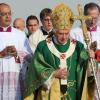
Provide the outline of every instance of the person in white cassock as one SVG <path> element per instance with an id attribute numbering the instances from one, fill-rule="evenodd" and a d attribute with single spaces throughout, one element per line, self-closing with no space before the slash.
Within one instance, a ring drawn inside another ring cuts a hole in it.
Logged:
<path id="1" fill-rule="evenodd" d="M 25 33 L 10 26 L 11 22 L 11 16 L 12 14 L 11 9 L 9 5 L 5 3 L 0 3 L 0 100 L 23 100 L 24 82 L 23 84 L 24 77 L 23 75 L 25 74 L 26 66 L 27 65 L 30 59 L 28 58 L 32 57 L 30 56 L 31 50 L 28 44 L 28 41 L 25 35 Z M 27 61 L 25 61 L 27 59 L 29 60 Z"/>
<path id="2" fill-rule="evenodd" d="M 97 25 L 98 20 L 100 13 L 100 8 L 97 4 L 93 3 L 89 3 L 85 5 L 84 10 L 84 14 L 86 15 L 90 15 L 92 17 L 92 21 L 87 20 L 86 22 L 89 38 L 90 36 L 90 43 L 96 41 L 97 43 L 97 50 L 100 50 L 100 26 Z M 81 27 L 79 27 L 71 29 L 70 34 L 71 37 L 83 43 L 86 49 L 86 44 L 84 40 L 82 29 Z M 97 62 L 100 62 L 100 58 L 96 59 L 99 61 Z M 100 51 L 98 54 L 99 57 L 100 53 Z"/>

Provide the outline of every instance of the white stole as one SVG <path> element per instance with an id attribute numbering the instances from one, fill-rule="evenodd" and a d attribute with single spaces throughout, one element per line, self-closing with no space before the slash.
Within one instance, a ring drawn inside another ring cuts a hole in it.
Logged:
<path id="1" fill-rule="evenodd" d="M 75 41 L 72 40 L 70 43 L 70 45 L 67 51 L 63 53 L 59 52 L 56 48 L 51 40 L 51 38 L 47 38 L 49 39 L 46 39 L 47 43 L 47 45 L 49 49 L 54 55 L 60 59 L 60 63 L 59 67 L 62 68 L 69 68 L 67 66 L 66 59 L 70 57 L 73 53 L 75 49 L 76 45 L 75 46 Z M 61 83 L 62 85 L 66 85 L 67 83 L 67 79 L 61 79 Z"/>

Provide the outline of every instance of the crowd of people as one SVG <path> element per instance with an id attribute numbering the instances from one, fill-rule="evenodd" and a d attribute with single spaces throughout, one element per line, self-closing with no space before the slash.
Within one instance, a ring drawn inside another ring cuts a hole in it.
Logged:
<path id="1" fill-rule="evenodd" d="M 0 3 L 0 100 L 100 100 L 100 93 L 97 92 L 97 90 L 100 90 L 100 51 L 100 27 L 97 23 L 99 18 L 100 12 L 100 8 L 98 4 L 91 2 L 84 6 L 84 16 L 91 16 L 91 19 L 85 20 L 87 34 L 89 38 L 89 42 L 88 47 L 85 41 L 82 26 L 71 28 L 74 22 L 73 15 L 74 15 L 70 8 L 64 3 L 58 4 L 54 9 L 46 8 L 42 9 L 40 13 L 40 19 L 42 26 L 41 26 L 38 18 L 34 15 L 29 15 L 26 20 L 26 22 L 21 18 L 15 18 L 11 27 L 12 19 L 12 10 L 9 4 L 5 3 Z M 92 58 L 96 66 L 91 66 L 91 60 Z M 91 67 L 94 67 L 96 74 L 95 76 Z M 25 27 L 28 30 L 25 33 Z"/>

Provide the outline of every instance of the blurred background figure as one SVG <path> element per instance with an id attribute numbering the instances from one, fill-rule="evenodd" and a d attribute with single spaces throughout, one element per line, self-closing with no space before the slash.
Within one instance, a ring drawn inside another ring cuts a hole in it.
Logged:
<path id="1" fill-rule="evenodd" d="M 28 31 L 28 33 L 27 37 L 30 38 L 28 37 L 39 29 L 39 21 L 37 17 L 33 15 L 31 15 L 27 17 L 26 23 L 26 27 Z"/>
<path id="2" fill-rule="evenodd" d="M 16 18 L 13 23 L 13 26 L 18 29 L 22 31 L 24 31 L 25 27 L 25 21 L 21 18 Z"/>
<path id="3" fill-rule="evenodd" d="M 53 11 L 49 8 L 45 8 L 41 10 L 40 15 L 40 19 L 42 24 L 41 29 L 43 33 L 43 35 L 49 35 L 49 34 L 53 29 L 53 27 L 52 22 L 50 17 L 52 12 Z"/>
<path id="4" fill-rule="evenodd" d="M 28 16 L 28 17 L 26 21 L 26 26 L 28 31 L 28 35 L 27 36 L 29 39 L 30 46 L 33 52 L 34 53 L 38 43 L 46 38 L 47 34 L 46 36 L 44 35 L 43 34 L 41 30 L 39 28 L 39 21 L 37 17 L 33 15 L 32 15 Z"/>

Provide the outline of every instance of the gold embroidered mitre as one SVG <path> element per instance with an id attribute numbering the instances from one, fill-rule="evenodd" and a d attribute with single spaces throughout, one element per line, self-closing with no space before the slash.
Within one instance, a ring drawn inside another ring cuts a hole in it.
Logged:
<path id="1" fill-rule="evenodd" d="M 55 7 L 52 11 L 51 17 L 53 25 L 54 28 L 57 29 L 70 29 L 72 26 L 73 22 L 72 18 L 73 14 L 70 8 L 63 3 L 61 3 Z"/>

